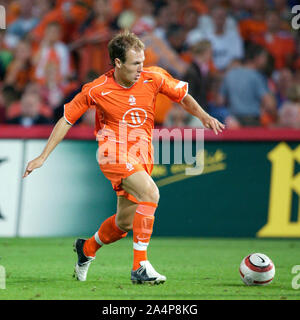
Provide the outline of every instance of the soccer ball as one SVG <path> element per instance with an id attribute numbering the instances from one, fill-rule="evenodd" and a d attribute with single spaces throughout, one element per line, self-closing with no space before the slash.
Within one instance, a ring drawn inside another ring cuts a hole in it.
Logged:
<path id="1" fill-rule="evenodd" d="M 252 253 L 244 258 L 241 263 L 239 270 L 241 278 L 244 283 L 249 286 L 256 285 L 267 285 L 271 283 L 275 275 L 275 267 L 272 261 L 269 257 L 264 254 L 260 253 Z"/>

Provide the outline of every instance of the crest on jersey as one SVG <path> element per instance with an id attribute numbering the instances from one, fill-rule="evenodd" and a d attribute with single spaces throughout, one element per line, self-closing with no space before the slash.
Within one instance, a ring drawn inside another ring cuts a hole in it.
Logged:
<path id="1" fill-rule="evenodd" d="M 131 94 L 128 101 L 129 103 L 129 105 L 136 105 L 136 98 L 132 95 Z"/>

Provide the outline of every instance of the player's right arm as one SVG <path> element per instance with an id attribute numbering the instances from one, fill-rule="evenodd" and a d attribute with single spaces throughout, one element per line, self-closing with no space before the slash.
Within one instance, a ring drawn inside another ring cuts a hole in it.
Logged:
<path id="1" fill-rule="evenodd" d="M 72 101 L 64 105 L 64 115 L 56 124 L 41 155 L 29 162 L 24 173 L 23 178 L 27 177 L 33 170 L 41 167 L 50 154 L 55 148 L 63 139 L 69 130 L 72 126 L 88 109 L 94 103 L 89 93 L 90 84 L 86 84 L 82 89 L 82 91 L 76 95 Z"/>
<path id="2" fill-rule="evenodd" d="M 64 117 L 62 117 L 56 124 L 52 132 L 44 149 L 40 155 L 41 156 L 39 156 L 28 163 L 26 169 L 24 173 L 23 178 L 27 177 L 33 170 L 41 167 L 46 160 L 50 154 L 55 148 L 64 138 L 67 133 L 72 126 L 66 121 Z"/>

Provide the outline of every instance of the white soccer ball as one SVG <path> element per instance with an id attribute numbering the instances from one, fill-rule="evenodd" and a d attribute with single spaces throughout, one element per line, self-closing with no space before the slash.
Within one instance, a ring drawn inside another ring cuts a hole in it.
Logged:
<path id="1" fill-rule="evenodd" d="M 260 253 L 252 253 L 244 258 L 241 263 L 239 270 L 241 278 L 244 283 L 249 286 L 256 285 L 267 285 L 271 283 L 275 275 L 275 268 L 274 264 L 270 258 L 264 254 Z"/>

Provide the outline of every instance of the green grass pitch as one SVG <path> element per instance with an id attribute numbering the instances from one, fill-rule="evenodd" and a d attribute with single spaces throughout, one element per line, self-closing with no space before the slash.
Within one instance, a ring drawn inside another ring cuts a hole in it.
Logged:
<path id="1" fill-rule="evenodd" d="M 180 299 L 189 300 L 244 299 L 248 300 L 267 299 L 300 299 L 300 290 L 292 289 L 292 280 L 296 275 L 291 272 L 294 265 L 300 265 L 300 240 L 251 239 L 163 238 L 154 237 L 151 241 L 148 251 L 149 259 L 157 271 L 167 276 L 167 283 L 158 286 L 142 285 L 132 285 L 130 279 L 130 272 L 132 264 L 132 238 L 126 238 L 102 248 L 98 251 L 96 260 L 92 263 L 86 282 L 77 282 L 72 276 L 76 255 L 72 249 L 74 238 L 0 238 L 0 265 L 4 266 L 6 271 L 6 289 L 0 289 L 0 300 L 10 299 L 14 300 L 27 299 L 55 300 L 62 299 L 135 300 L 161 300 Z M 243 257 L 252 252 L 259 252 L 267 254 L 274 262 L 276 269 L 275 279 L 270 285 L 262 287 L 247 287 L 242 282 L 238 271 L 240 263 Z"/>

